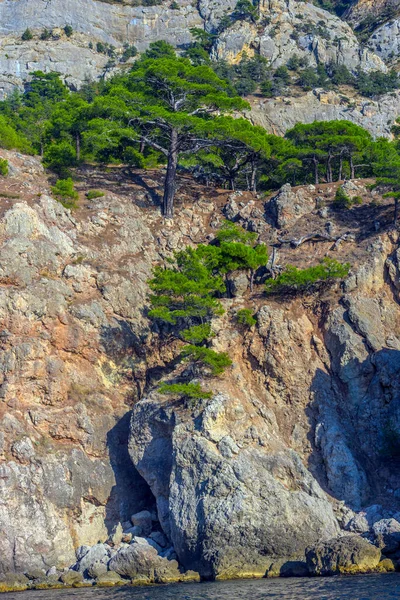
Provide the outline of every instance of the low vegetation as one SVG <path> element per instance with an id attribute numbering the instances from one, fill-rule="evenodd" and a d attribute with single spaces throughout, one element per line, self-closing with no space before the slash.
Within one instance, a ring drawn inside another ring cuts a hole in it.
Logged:
<path id="1" fill-rule="evenodd" d="M 267 294 L 277 294 L 281 295 L 307 291 L 313 288 L 313 286 L 322 282 L 345 278 L 349 274 L 350 267 L 350 263 L 342 264 L 335 259 L 325 258 L 320 264 L 312 267 L 301 269 L 288 264 L 284 271 L 274 279 L 268 279 L 265 285 Z"/>

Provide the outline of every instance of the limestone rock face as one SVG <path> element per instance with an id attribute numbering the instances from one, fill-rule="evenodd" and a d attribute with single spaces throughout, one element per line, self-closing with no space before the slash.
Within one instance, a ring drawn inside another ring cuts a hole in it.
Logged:
<path id="1" fill-rule="evenodd" d="M 390 18 L 398 9 L 398 4 L 397 0 L 356 0 L 348 10 L 345 15 L 345 18 L 354 25 L 358 25 L 369 17 L 374 17 L 379 22 L 380 19 Z"/>
<path id="2" fill-rule="evenodd" d="M 295 452 L 281 446 L 275 438 L 275 425 L 270 416 L 255 400 L 252 409 L 235 398 L 218 394 L 197 419 L 153 399 L 143 400 L 136 405 L 133 412 L 130 453 L 139 471 L 149 483 L 156 498 L 163 528 L 172 541 L 179 560 L 185 567 L 194 569 L 204 576 L 225 577 L 241 575 L 263 576 L 269 566 L 268 558 L 297 556 L 313 540 L 328 538 L 337 531 L 337 524 L 328 500 L 316 481 L 306 470 Z M 166 456 L 168 448 L 168 462 L 157 466 L 157 456 Z M 249 409 L 256 413 L 250 425 L 246 416 Z"/>
<path id="3" fill-rule="evenodd" d="M 389 21 L 376 29 L 368 40 L 368 45 L 375 54 L 387 62 L 396 61 L 399 55 L 400 47 L 400 19 L 396 18 Z"/>
<path id="4" fill-rule="evenodd" d="M 281 229 L 294 224 L 299 218 L 315 209 L 315 200 L 311 194 L 307 192 L 307 188 L 301 188 L 297 190 L 292 190 L 291 184 L 285 184 L 279 191 L 277 195 L 268 202 L 267 207 L 274 219 L 276 227 Z M 315 187 L 309 185 L 309 192 L 315 192 Z"/>
<path id="5" fill-rule="evenodd" d="M 349 104 L 341 95 L 333 91 L 327 91 L 316 89 L 300 96 L 287 98 L 283 97 L 266 100 L 258 99 L 252 103 L 251 116 L 254 123 L 262 126 L 272 133 L 282 135 L 299 122 L 310 123 L 318 121 L 347 119 L 365 128 L 375 137 L 391 137 L 391 128 L 400 113 L 400 93 L 396 92 L 382 96 L 379 101 L 363 98 L 355 98 L 354 103 Z"/>
<path id="6" fill-rule="evenodd" d="M 53 199 L 39 159 L 1 151 L 10 164 L 10 177 L 0 179 L 0 576 L 13 571 L 30 573 L 35 586 L 49 586 L 67 567 L 109 585 L 125 577 L 166 582 L 198 577 L 182 569 L 192 569 L 210 577 L 305 573 L 304 549 L 338 537 L 341 529 L 367 537 L 386 553 L 398 553 L 400 512 L 400 480 L 396 464 L 400 435 L 400 259 L 398 233 L 391 229 L 393 205 L 364 186 L 363 205 L 344 214 L 329 209 L 337 187 L 331 183 L 304 189 L 311 211 L 293 215 L 285 225 L 285 238 L 296 239 L 310 231 L 325 231 L 327 215 L 338 236 L 350 232 L 347 241 L 334 247 L 331 242 L 306 243 L 295 249 L 286 243 L 277 249 L 276 265 L 311 266 L 327 255 L 353 265 L 347 279 L 306 296 L 279 298 L 263 296 L 261 284 L 253 293 L 222 299 L 226 313 L 213 322 L 212 348 L 229 353 L 233 364 L 223 376 L 199 382 L 212 390 L 213 398 L 191 407 L 178 399 L 168 401 L 157 392 L 159 380 L 182 375 L 182 364 L 171 370 L 181 347 L 161 343 L 158 330 L 150 328 L 145 309 L 152 266 L 171 258 L 172 252 L 194 241 L 211 240 L 225 215 L 257 228 L 264 243 L 277 246 L 277 229 L 265 212 L 264 199 L 245 192 L 234 195 L 178 178 L 176 221 L 164 223 L 154 199 L 162 188 L 162 173 L 150 171 L 133 172 L 131 180 L 117 167 L 106 170 L 83 167 L 77 184 L 80 194 L 79 208 L 69 212 Z M 258 322 L 249 331 L 237 325 L 234 318 L 238 309 L 250 307 Z M 105 196 L 90 202 L 84 193 L 99 188 Z M 377 214 L 383 225 L 378 231 L 373 224 Z M 318 198 L 325 211 L 311 209 Z"/>
<path id="7" fill-rule="evenodd" d="M 260 3 L 260 15 L 269 21 L 261 33 L 258 26 L 245 21 L 239 21 L 227 29 L 220 35 L 215 47 L 215 57 L 232 61 L 237 60 L 243 52 L 250 52 L 257 48 L 262 56 L 268 59 L 275 68 L 286 64 L 289 58 L 295 54 L 301 57 L 307 57 L 312 65 L 332 62 L 344 64 L 353 71 L 360 66 L 363 70 L 387 70 L 384 62 L 370 50 L 362 49 L 351 27 L 340 19 L 308 2 L 302 3 L 300 11 L 296 0 L 267 0 Z"/>
<path id="8" fill-rule="evenodd" d="M 331 540 L 317 545 L 307 550 L 307 565 L 311 573 L 315 575 L 323 575 L 344 574 L 367 573 L 375 570 L 380 562 L 381 556 L 380 550 L 362 538 L 355 536 L 345 536 L 339 539 Z"/>

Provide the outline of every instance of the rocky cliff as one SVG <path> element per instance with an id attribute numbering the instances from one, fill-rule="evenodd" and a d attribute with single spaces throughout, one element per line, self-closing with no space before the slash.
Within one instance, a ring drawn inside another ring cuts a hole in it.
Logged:
<path id="1" fill-rule="evenodd" d="M 183 178 L 179 180 L 177 216 L 173 224 L 163 222 L 157 209 L 160 173 L 123 173 L 118 169 L 80 172 L 80 208 L 71 213 L 53 199 L 38 159 L 5 152 L 12 171 L 0 188 L 0 316 L 1 320 L 0 403 L 0 572 L 46 573 L 71 584 L 85 576 L 92 579 L 167 581 L 195 576 L 186 572 L 193 569 L 206 579 L 279 573 L 282 565 L 304 565 L 305 548 L 351 532 L 367 536 L 395 559 L 399 549 L 400 475 L 396 461 L 400 437 L 400 314 L 398 306 L 400 286 L 400 257 L 397 232 L 391 230 L 392 207 L 360 182 L 348 183 L 346 192 L 363 197 L 363 204 L 345 213 L 331 210 L 335 186 L 285 188 L 272 200 L 202 188 Z M 224 214 L 259 232 L 261 239 L 278 250 L 277 264 L 311 265 L 327 254 L 353 265 L 346 281 L 299 298 L 266 299 L 260 286 L 252 296 L 238 281 L 236 297 L 224 300 L 226 314 L 213 323 L 215 349 L 229 351 L 234 364 L 223 377 L 212 380 L 213 398 L 194 407 L 168 399 L 157 391 L 159 380 L 180 375 L 174 361 L 179 348 L 163 345 L 145 316 L 148 277 L 154 264 L 161 263 L 177 248 L 211 239 Z M 248 332 L 234 325 L 230 315 L 244 306 L 256 313 L 257 326 Z M 293 242 L 308 232 L 327 232 L 341 242 L 311 241 L 298 246 Z M 84 191 L 95 188 L 103 191 L 105 196 L 88 202 Z M 310 554 L 310 569 L 322 569 L 318 552 Z M 371 558 L 376 566 L 380 552 Z"/>

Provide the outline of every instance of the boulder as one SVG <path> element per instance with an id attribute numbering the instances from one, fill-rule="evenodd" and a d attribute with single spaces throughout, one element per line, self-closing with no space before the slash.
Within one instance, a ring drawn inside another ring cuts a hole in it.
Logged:
<path id="1" fill-rule="evenodd" d="M 108 568 L 106 563 L 99 560 L 96 560 L 89 566 L 87 570 L 87 574 L 90 578 L 95 579 L 99 578 L 101 576 L 107 572 Z"/>
<path id="2" fill-rule="evenodd" d="M 291 560 L 281 559 L 271 564 L 269 568 L 266 573 L 266 578 L 285 577 L 302 577 L 309 576 L 310 574 L 307 564 L 303 561 L 297 560 Z"/>
<path id="3" fill-rule="evenodd" d="M 249 288 L 249 278 L 246 272 L 242 271 L 234 271 L 229 274 L 228 279 L 229 292 L 232 297 L 240 297 L 245 295 Z"/>
<path id="4" fill-rule="evenodd" d="M 111 548 L 105 544 L 99 543 L 89 549 L 80 560 L 76 563 L 75 567 L 76 571 L 86 575 L 90 569 L 99 563 L 107 564 L 110 558 L 111 552 Z"/>
<path id="5" fill-rule="evenodd" d="M 389 554 L 398 550 L 400 546 L 400 523 L 394 517 L 389 519 L 382 519 L 374 524 L 372 528 L 375 544 L 381 549 L 384 554 Z"/>
<path id="6" fill-rule="evenodd" d="M 117 585 L 127 584 L 128 582 L 122 578 L 119 574 L 114 571 L 109 571 L 100 575 L 96 579 L 96 585 L 100 587 L 113 587 Z"/>
<path id="7" fill-rule="evenodd" d="M 378 548 L 359 536 L 354 535 L 350 535 L 320 543 L 307 549 L 306 554 L 306 560 L 309 571 L 313 575 L 355 574 L 372 572 L 376 570 L 381 559 L 381 552 Z"/>
<path id="8" fill-rule="evenodd" d="M 22 574 L 12 573 L 6 573 L 0 577 L 0 592 L 6 592 L 23 591 L 28 589 L 29 585 L 29 580 L 26 576 Z"/>
<path id="9" fill-rule="evenodd" d="M 165 405 L 158 395 L 138 402 L 133 409 L 129 450 L 137 469 L 148 482 L 157 501 L 161 526 L 172 542 L 180 564 L 185 568 L 197 571 L 201 576 L 222 578 L 246 576 L 263 576 L 274 558 L 301 555 L 307 546 L 321 539 L 329 539 L 338 534 L 339 530 L 331 505 L 322 489 L 304 466 L 297 453 L 282 446 L 272 448 L 264 441 L 272 438 L 273 427 L 270 414 L 267 410 L 249 425 L 247 410 L 238 399 L 219 392 L 205 407 L 201 415 L 194 419 L 192 412 L 176 409 L 174 404 Z M 219 450 L 219 443 L 229 435 L 237 447 L 237 452 L 223 455 Z M 133 546 L 119 558 L 112 559 L 111 564 L 136 551 Z"/>
<path id="10" fill-rule="evenodd" d="M 384 558 L 386 559 L 381 560 L 378 565 L 377 570 L 381 572 L 393 572 L 399 569 L 396 562 L 389 558 Z"/>
<path id="11" fill-rule="evenodd" d="M 77 585 L 83 583 L 84 580 L 81 572 L 72 570 L 69 570 L 61 575 L 60 580 L 67 586 L 75 587 Z"/>
<path id="12" fill-rule="evenodd" d="M 281 188 L 276 196 L 267 203 L 266 208 L 273 218 L 275 222 L 275 226 L 280 229 L 291 226 L 300 218 L 305 215 L 310 213 L 315 209 L 316 205 L 315 199 L 312 194 L 316 191 L 313 185 L 306 188 L 300 188 L 295 191 L 289 183 Z"/>
<path id="13" fill-rule="evenodd" d="M 151 582 L 166 582 L 179 581 L 181 576 L 177 561 L 171 561 L 158 555 L 157 550 L 147 543 L 133 543 L 128 547 L 122 548 L 111 560 L 109 564 L 109 568 L 122 576 L 133 579 L 138 578 L 146 578 Z"/>
<path id="14" fill-rule="evenodd" d="M 142 535 L 147 536 L 151 533 L 153 524 L 151 514 L 149 511 L 144 510 L 131 516 L 131 520 L 134 527 L 140 527 Z"/>

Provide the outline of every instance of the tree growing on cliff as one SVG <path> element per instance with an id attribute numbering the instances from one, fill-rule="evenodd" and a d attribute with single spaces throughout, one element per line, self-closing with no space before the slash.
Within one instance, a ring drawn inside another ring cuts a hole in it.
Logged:
<path id="1" fill-rule="evenodd" d="M 209 66 L 193 66 L 189 60 L 171 56 L 166 58 L 144 59 L 136 63 L 128 76 L 116 80 L 109 85 L 108 98 L 116 97 L 121 104 L 121 111 L 118 117 L 123 128 L 130 127 L 136 135 L 138 145 L 151 147 L 165 157 L 167 167 L 164 185 L 163 214 L 169 218 L 173 217 L 177 170 L 180 157 L 196 154 L 200 150 L 215 144 L 216 138 L 212 136 L 214 118 L 221 120 L 221 114 L 242 110 L 249 107 L 240 97 L 230 95 L 230 85 L 218 77 Z M 114 110 L 110 119 L 116 120 Z"/>
<path id="2" fill-rule="evenodd" d="M 377 184 L 387 189 L 384 197 L 392 198 L 394 201 L 394 214 L 393 221 L 396 226 L 398 220 L 400 193 L 400 157 L 396 145 L 383 138 L 375 142 L 372 149 L 373 166 Z M 396 134 L 396 130 L 393 132 Z"/>
<path id="3" fill-rule="evenodd" d="M 264 129 L 253 125 L 244 118 L 223 117 L 222 119 L 215 119 L 210 128 L 210 133 L 215 139 L 215 145 L 193 157 L 192 162 L 196 167 L 200 164 L 207 172 L 211 179 L 221 176 L 228 184 L 230 189 L 234 191 L 238 176 L 248 189 L 255 192 L 257 187 L 257 172 L 261 164 L 269 157 L 271 152 L 270 137 Z"/>
<path id="4" fill-rule="evenodd" d="M 355 177 L 356 167 L 365 166 L 364 161 L 360 164 L 355 164 L 355 157 L 361 158 L 372 142 L 371 135 L 363 128 L 349 121 L 337 120 L 338 121 L 316 122 L 309 124 L 298 124 L 286 134 L 286 138 L 291 141 L 297 150 L 297 158 L 301 159 L 305 165 L 310 165 L 314 176 L 314 183 L 318 186 L 320 179 L 320 166 L 325 165 L 325 179 L 329 184 L 334 180 L 333 168 L 336 163 L 337 180 L 342 180 L 344 160 L 348 162 L 351 179 Z"/>

